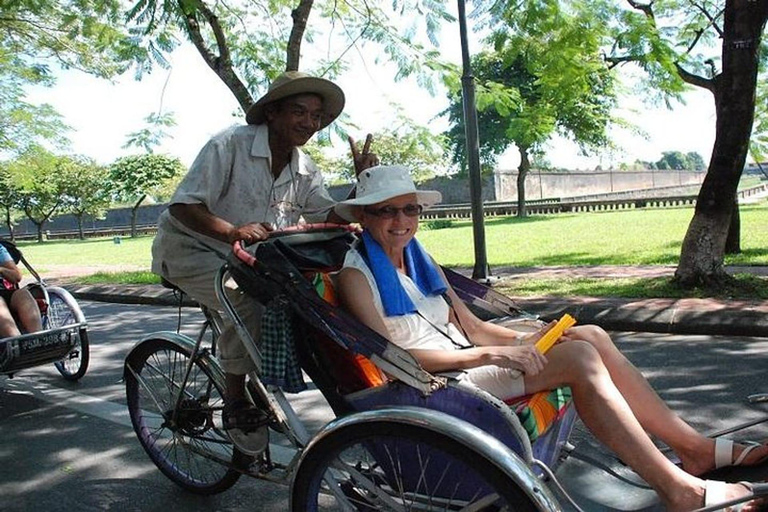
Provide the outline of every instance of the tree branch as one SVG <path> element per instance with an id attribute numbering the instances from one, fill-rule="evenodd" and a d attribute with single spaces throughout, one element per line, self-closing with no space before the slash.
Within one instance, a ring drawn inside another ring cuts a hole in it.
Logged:
<path id="1" fill-rule="evenodd" d="M 704 5 L 695 2 L 691 2 L 693 6 L 697 8 L 709 21 L 710 26 L 712 26 L 721 39 L 723 36 L 723 32 L 721 28 L 716 23 L 716 19 L 723 15 L 724 9 L 720 10 L 720 12 L 715 16 L 711 15 Z M 701 29 L 702 32 L 707 28 L 705 27 Z"/>
<path id="2" fill-rule="evenodd" d="M 619 65 L 623 63 L 630 62 L 636 62 L 641 61 L 645 59 L 645 55 L 636 55 L 614 56 L 610 56 L 603 54 L 604 61 L 608 63 L 608 68 L 612 69 Z"/>
<path id="3" fill-rule="evenodd" d="M 715 78 L 708 79 L 689 72 L 682 67 L 679 63 L 674 63 L 678 74 L 683 81 L 689 84 L 707 89 L 714 94 L 716 86 L 715 82 Z"/>
<path id="4" fill-rule="evenodd" d="M 188 36 L 205 62 L 219 77 L 234 95 L 244 112 L 246 112 L 254 102 L 253 98 L 245 85 L 236 74 L 231 60 L 231 56 L 225 33 L 216 16 L 204 2 L 196 3 L 196 9 L 188 12 L 184 9 L 185 2 L 178 0 L 177 4 L 182 15 Z M 202 35 L 201 28 L 196 15 L 199 11 L 215 38 L 219 54 L 214 53 L 207 45 Z"/>
<path id="5" fill-rule="evenodd" d="M 654 27 L 656 26 L 655 16 L 653 10 L 653 1 L 646 4 L 640 3 L 634 0 L 627 0 L 629 4 L 633 9 L 638 10 L 644 13 Z"/>

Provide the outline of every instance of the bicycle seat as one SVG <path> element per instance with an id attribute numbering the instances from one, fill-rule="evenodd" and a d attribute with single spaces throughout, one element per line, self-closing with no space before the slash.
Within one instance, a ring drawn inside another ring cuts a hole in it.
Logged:
<path id="1" fill-rule="evenodd" d="M 184 293 L 184 291 L 172 282 L 161 276 L 161 284 L 162 286 L 171 290 L 181 292 L 179 293 Z"/>

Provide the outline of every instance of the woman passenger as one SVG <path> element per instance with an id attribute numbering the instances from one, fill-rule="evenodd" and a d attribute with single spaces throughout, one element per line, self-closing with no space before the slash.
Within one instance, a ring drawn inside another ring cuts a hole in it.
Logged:
<path id="1" fill-rule="evenodd" d="M 36 301 L 28 290 L 24 288 L 17 288 L 22 278 L 21 273 L 12 256 L 4 245 L 0 244 L 0 338 L 18 336 L 22 334 L 19 328 L 19 324 L 25 333 L 37 332 L 42 330 L 40 311 Z"/>
<path id="2" fill-rule="evenodd" d="M 535 333 L 524 333 L 479 320 L 448 286 L 442 271 L 414 238 L 422 210 L 440 201 L 440 192 L 417 190 L 406 168 L 378 166 L 360 173 L 356 198 L 339 203 L 335 208 L 342 217 L 359 222 L 364 228 L 360 244 L 348 253 L 343 268 L 336 278 L 341 305 L 368 326 L 412 354 L 427 372 L 464 370 L 468 381 L 503 400 L 562 386 L 570 386 L 578 415 L 591 431 L 654 488 L 669 511 L 685 511 L 751 494 L 749 483 L 730 484 L 703 480 L 697 476 L 721 466 L 760 463 L 768 457 L 768 445 L 738 444 L 722 439 L 717 442 L 700 434 L 670 410 L 636 368 L 620 353 L 604 329 L 591 325 L 572 327 L 544 357 L 533 345 L 552 324 Z M 646 432 L 666 442 L 682 460 L 681 468 L 673 463 L 658 450 Z M 755 510 L 758 506 L 752 501 L 743 510 Z"/>

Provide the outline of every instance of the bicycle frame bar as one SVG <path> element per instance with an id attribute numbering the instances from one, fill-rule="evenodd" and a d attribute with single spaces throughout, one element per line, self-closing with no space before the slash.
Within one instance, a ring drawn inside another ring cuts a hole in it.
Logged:
<path id="1" fill-rule="evenodd" d="M 250 333 L 243 322 L 241 318 L 234 308 L 224 288 L 227 281 L 232 278 L 225 265 L 218 272 L 214 283 L 216 295 L 225 312 L 233 323 L 237 333 L 244 345 L 248 354 L 255 366 L 257 374 L 261 374 L 263 370 L 262 355 Z"/>
<path id="2" fill-rule="evenodd" d="M 225 283 L 232 277 L 226 266 L 222 266 L 215 279 L 215 289 L 217 297 L 225 312 L 232 322 L 247 352 L 255 367 L 255 371 L 249 374 L 251 382 L 256 388 L 263 401 L 267 402 L 275 415 L 279 424 L 283 426 L 283 430 L 297 446 L 305 446 L 309 441 L 311 437 L 284 395 L 279 388 L 270 386 L 269 390 L 264 386 L 259 377 L 263 370 L 262 355 L 249 331 L 233 306 L 225 290 Z"/>

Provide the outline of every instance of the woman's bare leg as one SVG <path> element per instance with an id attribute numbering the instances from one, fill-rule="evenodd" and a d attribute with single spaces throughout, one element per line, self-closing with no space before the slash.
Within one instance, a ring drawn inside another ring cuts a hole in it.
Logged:
<path id="1" fill-rule="evenodd" d="M 703 506 L 704 482 L 674 465 L 655 447 L 615 384 L 596 349 L 582 340 L 556 345 L 547 354 L 548 361 L 543 371 L 537 375 L 525 377 L 526 391 L 533 392 L 565 385 L 571 387 L 575 406 L 581 419 L 596 437 L 612 450 L 650 485 L 655 489 L 668 510 L 690 510 Z M 734 497 L 741 496 L 748 492 L 741 485 L 728 485 L 728 495 Z"/>
<path id="2" fill-rule="evenodd" d="M 658 395 L 638 369 L 620 352 L 606 332 L 598 326 L 588 325 L 571 328 L 568 333 L 569 337 L 586 341 L 596 348 L 615 385 L 631 408 L 634 415 L 646 431 L 662 440 L 678 454 L 685 470 L 694 475 L 699 475 L 714 468 L 714 440 L 700 434 L 673 412 Z M 744 463 L 755 463 L 768 456 L 768 445 L 751 452 Z M 734 459 L 745 447 L 740 445 L 734 445 Z"/>
<path id="3" fill-rule="evenodd" d="M 18 336 L 21 334 L 18 328 L 9 308 L 4 299 L 0 299 L 0 338 Z"/>
<path id="4" fill-rule="evenodd" d="M 25 333 L 38 332 L 42 330 L 42 323 L 39 306 L 34 298 L 28 290 L 24 289 L 19 289 L 12 295 L 11 302 L 11 307 L 16 313 L 19 319 L 21 326 Z"/>

